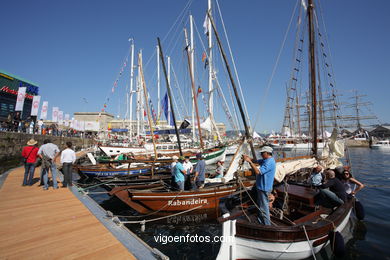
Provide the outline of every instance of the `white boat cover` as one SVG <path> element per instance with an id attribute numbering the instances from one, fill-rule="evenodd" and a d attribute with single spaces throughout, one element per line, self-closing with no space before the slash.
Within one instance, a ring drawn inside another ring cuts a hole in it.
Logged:
<path id="1" fill-rule="evenodd" d="M 212 127 L 213 125 L 211 120 L 209 116 L 204 122 L 200 124 L 200 126 L 201 128 L 210 132 L 212 131 Z"/>

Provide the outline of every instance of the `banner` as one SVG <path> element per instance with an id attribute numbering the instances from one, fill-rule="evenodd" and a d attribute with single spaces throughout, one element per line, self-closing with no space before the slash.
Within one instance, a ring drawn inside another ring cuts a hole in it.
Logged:
<path id="1" fill-rule="evenodd" d="M 19 87 L 15 109 L 15 111 L 23 111 L 23 107 L 25 98 L 26 91 L 26 87 Z"/>
<path id="2" fill-rule="evenodd" d="M 34 96 L 33 99 L 31 111 L 31 116 L 37 116 L 38 114 L 39 107 L 41 96 Z"/>
<path id="3" fill-rule="evenodd" d="M 88 131 L 99 131 L 100 129 L 100 123 L 95 121 L 84 121 L 84 126 L 83 130 Z"/>
<path id="4" fill-rule="evenodd" d="M 60 125 L 63 125 L 63 111 L 59 111 L 58 114 L 58 121 Z"/>
<path id="5" fill-rule="evenodd" d="M 40 119 L 45 120 L 47 119 L 48 103 L 48 101 L 44 101 L 42 105 L 41 111 L 41 115 Z"/>
<path id="6" fill-rule="evenodd" d="M 54 122 L 58 122 L 58 118 L 59 108 L 57 107 L 53 107 L 52 114 L 52 121 Z"/>
<path id="7" fill-rule="evenodd" d="M 69 123 L 70 117 L 70 115 L 69 114 L 65 114 L 65 126 L 69 126 L 70 122 Z"/>

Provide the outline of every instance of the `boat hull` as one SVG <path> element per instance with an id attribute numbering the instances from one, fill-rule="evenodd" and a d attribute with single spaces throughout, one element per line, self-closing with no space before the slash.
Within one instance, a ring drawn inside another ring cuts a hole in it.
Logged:
<path id="1" fill-rule="evenodd" d="M 309 241 L 306 238 L 302 225 L 291 227 L 277 227 L 265 226 L 250 223 L 246 225 L 237 220 L 228 220 L 223 223 L 223 236 L 225 241 L 221 243 L 220 251 L 216 259 L 304 259 L 312 256 L 311 246 L 315 254 L 319 252 L 329 244 L 329 239 L 328 234 L 333 228 L 332 223 L 335 223 L 335 231 L 342 232 L 348 224 L 352 210 L 352 203 L 351 201 L 338 208 L 335 213 L 337 216 L 329 217 L 328 221 L 320 221 L 325 223 L 313 225 L 309 224 L 305 226 Z M 228 218 L 228 215 L 223 216 Z"/>

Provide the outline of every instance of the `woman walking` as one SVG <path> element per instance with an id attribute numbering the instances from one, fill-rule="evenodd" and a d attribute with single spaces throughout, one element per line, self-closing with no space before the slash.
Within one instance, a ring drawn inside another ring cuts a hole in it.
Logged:
<path id="1" fill-rule="evenodd" d="M 33 183 L 32 182 L 34 174 L 37 157 L 38 150 L 39 150 L 37 146 L 36 148 L 37 141 L 33 140 L 35 139 L 31 139 L 27 142 L 27 146 L 24 147 L 22 151 L 22 156 L 24 159 L 24 164 L 25 170 L 24 177 L 22 185 L 23 186 L 29 185 L 30 187 Z"/>

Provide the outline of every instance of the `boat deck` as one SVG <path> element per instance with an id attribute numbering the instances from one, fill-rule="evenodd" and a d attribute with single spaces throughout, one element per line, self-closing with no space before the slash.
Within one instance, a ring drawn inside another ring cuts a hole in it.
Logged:
<path id="1" fill-rule="evenodd" d="M 56 259 L 60 258 L 75 259 L 136 259 L 103 225 L 75 196 L 68 188 L 60 188 L 55 190 L 51 187 L 46 192 L 39 185 L 39 178 L 40 168 L 36 168 L 35 175 L 36 183 L 32 186 L 21 186 L 25 169 L 21 167 L 11 171 L 0 190 L 0 259 Z"/>

